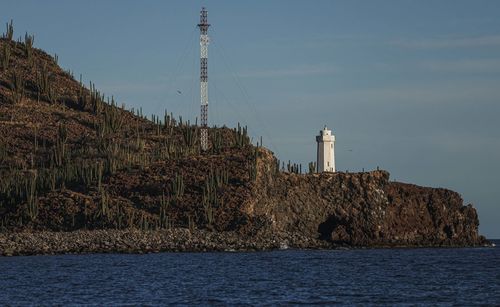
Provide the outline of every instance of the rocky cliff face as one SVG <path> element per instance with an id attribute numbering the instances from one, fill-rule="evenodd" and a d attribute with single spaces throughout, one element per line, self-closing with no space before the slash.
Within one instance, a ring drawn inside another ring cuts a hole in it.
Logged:
<path id="1" fill-rule="evenodd" d="M 484 237 L 478 235 L 478 220 L 476 212 L 472 205 L 463 206 L 463 201 L 458 193 L 444 189 L 428 188 L 389 181 L 389 173 L 385 171 L 377 171 L 361 173 L 329 173 L 306 175 L 282 173 L 277 176 L 270 175 L 272 155 L 268 152 L 263 151 L 259 167 L 259 177 L 256 185 L 255 198 L 245 206 L 244 210 L 250 215 L 263 216 L 268 220 L 270 229 L 274 231 L 297 232 L 313 237 L 319 237 L 337 244 L 355 246 L 447 246 L 480 245 L 485 243 Z"/>
<path id="2" fill-rule="evenodd" d="M 386 242 L 399 244 L 450 245 L 471 245 L 484 244 L 485 238 L 478 234 L 479 221 L 476 211 L 471 204 L 464 206 L 461 196 L 457 193 L 446 189 L 421 187 L 409 184 L 391 182 L 386 186 L 385 190 L 389 203 L 384 232 Z"/>

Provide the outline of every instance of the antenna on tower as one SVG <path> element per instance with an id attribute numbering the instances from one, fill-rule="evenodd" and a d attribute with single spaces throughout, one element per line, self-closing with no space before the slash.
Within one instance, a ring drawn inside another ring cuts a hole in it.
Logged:
<path id="1" fill-rule="evenodd" d="M 209 26 L 207 16 L 207 10 L 203 6 L 200 12 L 200 23 L 197 25 L 200 29 L 200 85 L 201 107 L 201 127 L 200 131 L 201 135 L 200 137 L 201 143 L 201 150 L 205 152 L 208 148 L 208 46 L 209 42 L 208 31 Z"/>

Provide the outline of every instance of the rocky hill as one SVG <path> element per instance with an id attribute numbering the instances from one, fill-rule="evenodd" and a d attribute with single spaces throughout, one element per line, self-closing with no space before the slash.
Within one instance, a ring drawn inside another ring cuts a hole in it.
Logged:
<path id="1" fill-rule="evenodd" d="M 390 182 L 388 173 L 381 171 L 362 173 L 300 174 L 297 167 L 290 165 L 285 169 L 271 152 L 264 148 L 252 145 L 245 128 L 209 128 L 210 144 L 208 152 L 200 152 L 198 126 L 167 113 L 161 118 L 153 116 L 148 120 L 140 110 L 129 110 L 103 95 L 91 84 L 87 87 L 57 65 L 57 58 L 33 47 L 33 37 L 26 35 L 24 41 L 15 42 L 7 32 L 0 40 L 0 231 L 5 234 L 105 230 L 124 231 L 128 230 L 155 231 L 186 228 L 193 232 L 199 230 L 236 235 L 247 238 L 268 238 L 278 233 L 298 235 L 337 246 L 396 246 L 482 245 L 486 241 L 479 235 L 477 213 L 470 205 L 464 207 L 458 193 L 443 189 L 424 188 L 406 184 Z"/>

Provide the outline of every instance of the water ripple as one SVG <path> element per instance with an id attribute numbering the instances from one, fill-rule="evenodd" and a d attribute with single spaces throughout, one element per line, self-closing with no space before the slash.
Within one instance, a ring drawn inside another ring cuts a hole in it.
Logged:
<path id="1" fill-rule="evenodd" d="M 500 304 L 500 248 L 478 248 L 474 249 L 382 249 L 360 250 L 308 251 L 289 250 L 270 252 L 242 253 L 169 253 L 142 255 L 99 254 L 93 255 L 40 256 L 0 258 L 0 305 L 163 305 L 167 304 L 192 305 L 208 304 L 212 305 L 281 304 L 291 305 L 310 304 L 410 305 L 417 304 L 448 305 Z"/>

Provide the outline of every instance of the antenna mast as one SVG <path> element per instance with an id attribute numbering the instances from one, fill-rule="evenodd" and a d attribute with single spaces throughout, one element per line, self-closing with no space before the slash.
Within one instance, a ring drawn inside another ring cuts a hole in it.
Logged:
<path id="1" fill-rule="evenodd" d="M 200 15 L 200 23 L 197 25 L 200 29 L 200 85 L 201 107 L 201 138 L 200 136 L 201 144 L 201 150 L 205 152 L 208 148 L 208 43 L 209 45 L 208 29 L 210 25 L 207 20 L 207 10 L 203 6 Z"/>

